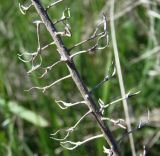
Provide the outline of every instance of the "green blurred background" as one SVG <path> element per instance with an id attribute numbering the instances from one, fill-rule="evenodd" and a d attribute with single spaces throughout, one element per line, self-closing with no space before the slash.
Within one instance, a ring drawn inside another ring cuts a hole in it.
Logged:
<path id="1" fill-rule="evenodd" d="M 65 110 L 61 110 L 54 101 L 56 100 L 63 100 L 69 102 L 74 102 L 82 100 L 81 96 L 71 80 L 66 80 L 49 89 L 44 93 L 37 90 L 27 92 L 23 91 L 33 86 L 43 86 L 51 83 L 55 80 L 69 73 L 64 65 L 59 65 L 41 80 L 39 77 L 43 70 L 39 70 L 29 75 L 26 73 L 31 67 L 30 63 L 24 63 L 18 59 L 17 54 L 23 53 L 24 51 L 31 52 L 35 51 L 37 47 L 36 28 L 31 22 L 39 19 L 33 7 L 23 16 L 18 7 L 19 3 L 24 4 L 29 2 L 18 0 L 11 1 L 1 0 L 0 5 L 0 156 L 52 156 L 56 155 L 69 156 L 87 156 L 91 155 L 96 156 L 103 156 L 103 145 L 108 147 L 104 139 L 99 139 L 88 143 L 79 147 L 73 151 L 69 151 L 62 148 L 57 141 L 50 139 L 50 134 L 59 129 L 72 126 L 87 110 L 86 107 L 80 106 L 75 107 Z M 143 146 L 145 145 L 149 156 L 158 156 L 160 147 L 160 134 L 159 130 L 160 124 L 160 75 L 160 44 L 160 4 L 159 0 L 144 1 L 140 0 L 117 0 L 115 6 L 115 13 L 116 17 L 115 24 L 116 34 L 125 86 L 126 91 L 133 90 L 142 92 L 140 94 L 128 100 L 131 120 L 133 128 L 137 126 L 141 120 L 143 122 L 147 121 L 147 113 L 149 109 L 150 119 L 149 124 L 137 131 L 133 134 L 137 153 L 139 154 L 143 152 Z M 50 17 L 54 20 L 59 18 L 66 7 L 69 7 L 71 11 L 71 17 L 69 21 L 71 26 L 72 38 L 63 38 L 66 47 L 71 47 L 76 43 L 89 37 L 93 32 L 98 21 L 102 16 L 103 11 L 109 20 L 110 0 L 64 0 L 64 2 L 49 10 Z M 114 59 L 111 38 L 110 36 L 110 41 L 109 47 L 102 51 L 99 51 L 94 54 L 83 54 L 75 58 L 75 62 L 84 81 L 89 89 L 102 80 L 107 72 L 112 60 Z M 88 136 L 101 133 L 92 116 L 88 116 L 71 135 L 68 140 L 79 141 L 83 140 Z M 101 98 L 106 104 L 120 97 L 120 91 L 117 77 L 102 86 L 94 92 L 94 98 L 97 99 Z M 42 66 L 46 66 L 55 62 L 60 58 L 55 48 L 53 45 L 44 52 Z M 122 103 L 120 102 L 108 108 L 105 112 L 105 116 L 115 119 L 124 118 Z M 41 42 L 43 46 L 53 41 L 43 26 L 41 33 Z M 130 148 L 128 138 L 125 138 L 120 145 L 123 155 L 130 155 Z M 121 137 L 124 131 L 111 123 L 108 123 L 113 132 L 117 140 Z M 90 47 L 92 43 L 88 43 L 78 48 L 74 52 Z M 49 0 L 42 0 L 43 3 L 46 7 L 51 1 Z M 110 35 L 110 25 L 108 20 L 108 30 Z M 59 25 L 58 30 L 63 28 Z M 62 133 L 59 137 L 63 137 Z"/>

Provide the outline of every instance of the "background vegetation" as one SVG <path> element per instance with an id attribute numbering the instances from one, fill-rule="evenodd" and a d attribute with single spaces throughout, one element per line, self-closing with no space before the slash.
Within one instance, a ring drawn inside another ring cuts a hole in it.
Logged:
<path id="1" fill-rule="evenodd" d="M 101 139 L 89 143 L 80 147 L 73 151 L 68 151 L 60 147 L 59 143 L 49 138 L 50 134 L 61 128 L 72 126 L 86 111 L 86 108 L 80 107 L 75 107 L 62 112 L 56 104 L 55 99 L 59 99 L 70 102 L 76 102 L 82 98 L 71 80 L 67 80 L 55 86 L 44 93 L 44 94 L 39 91 L 35 90 L 31 92 L 24 92 L 24 90 L 36 85 L 41 86 L 48 84 L 67 73 L 66 69 L 63 65 L 58 66 L 43 79 L 38 78 L 42 71 L 36 72 L 28 76 L 27 71 L 31 68 L 31 64 L 24 64 L 18 59 L 17 54 L 26 51 L 30 52 L 35 51 L 37 46 L 36 33 L 36 27 L 31 23 L 38 18 L 37 14 L 33 8 L 24 16 L 19 12 L 18 3 L 25 3 L 27 1 L 15 0 L 11 1 L 1 0 L 0 9 L 0 156 L 31 156 L 35 155 L 44 156 L 51 156 L 55 155 L 72 156 L 88 155 L 103 156 L 103 145 L 107 146 L 105 141 Z M 160 126 L 160 119 L 159 115 L 160 111 L 160 78 L 159 74 L 160 70 L 160 44 L 160 6 L 159 0 L 151 0 L 149 5 L 147 0 L 118 0 L 115 7 L 116 13 L 116 33 L 126 91 L 132 90 L 136 91 L 140 90 L 142 92 L 137 96 L 129 99 L 130 114 L 133 126 L 136 127 L 140 120 L 147 121 L 147 112 L 150 111 L 150 123 L 133 134 L 137 152 L 142 152 L 144 144 L 150 156 L 158 156 L 160 145 L 160 133 L 158 130 Z M 70 47 L 81 40 L 88 38 L 94 29 L 103 11 L 109 19 L 110 0 L 65 0 L 62 4 L 50 10 L 50 16 L 54 19 L 59 18 L 65 7 L 70 7 L 71 11 L 71 15 L 70 24 L 72 28 L 72 38 L 64 38 L 65 46 Z M 92 54 L 85 54 L 77 57 L 76 64 L 88 88 L 92 88 L 96 84 L 103 79 L 113 59 L 112 43 L 110 42 L 110 46 L 103 51 Z M 95 98 L 100 98 L 106 102 L 110 102 L 120 96 L 119 87 L 117 77 L 94 92 Z M 71 140 L 82 140 L 86 136 L 100 132 L 91 117 L 86 119 L 76 131 L 70 137 Z M 124 118 L 123 108 L 121 103 L 108 108 L 105 113 L 106 116 L 112 118 Z M 59 58 L 55 48 L 53 47 L 45 52 L 43 64 L 45 66 L 54 62 Z M 130 150 L 127 137 L 121 144 L 121 148 L 124 155 L 130 155 Z M 109 123 L 117 140 L 122 135 L 123 131 L 119 129 L 111 123 Z M 51 41 L 49 34 L 43 29 L 42 35 L 43 45 Z M 47 6 L 51 0 L 42 0 L 43 4 Z M 90 45 L 85 45 L 79 49 L 87 48 Z M 108 27 L 110 34 L 109 22 Z"/>

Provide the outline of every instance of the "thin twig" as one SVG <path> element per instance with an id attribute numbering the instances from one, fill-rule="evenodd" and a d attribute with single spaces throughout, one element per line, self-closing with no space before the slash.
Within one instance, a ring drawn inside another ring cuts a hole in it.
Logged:
<path id="1" fill-rule="evenodd" d="M 61 18 L 58 20 L 54 22 L 54 25 L 59 23 L 62 22 L 64 23 L 64 21 L 69 20 L 70 16 L 70 8 L 66 8 L 63 12 Z M 67 12 L 67 15 L 64 14 Z"/>
<path id="2" fill-rule="evenodd" d="M 39 77 L 42 78 L 51 70 L 53 70 L 51 69 L 63 61 L 60 60 L 56 62 L 51 65 L 44 68 L 42 69 L 44 69 L 44 73 Z"/>
<path id="3" fill-rule="evenodd" d="M 28 10 L 29 10 L 32 5 L 33 7 L 33 4 L 29 4 L 28 6 L 21 5 L 19 2 L 19 8 L 22 14 L 25 15 Z"/>
<path id="4" fill-rule="evenodd" d="M 56 0 L 58 1 L 54 2 L 47 6 L 45 10 L 47 11 L 49 9 L 54 6 L 63 1 L 64 0 Z"/>
<path id="5" fill-rule="evenodd" d="M 90 38 L 84 40 L 76 44 L 68 50 L 70 51 L 79 46 L 83 44 L 88 42 L 88 41 L 96 39 L 96 44 L 91 47 L 91 48 L 77 52 L 71 55 L 71 59 L 72 58 L 80 54 L 89 52 L 93 52 L 97 50 L 102 50 L 108 46 L 108 41 L 109 41 L 108 37 L 107 26 L 107 20 L 104 14 L 103 17 L 103 21 L 99 23 L 97 27 L 93 33 Z M 100 46 L 100 43 L 99 43 L 101 39 L 104 39 L 104 37 L 106 41 L 104 46 Z M 100 27 L 103 23 L 103 32 L 99 32 L 98 34 L 98 32 L 100 28 Z"/>
<path id="6" fill-rule="evenodd" d="M 18 57 L 21 61 L 27 63 L 25 62 L 30 62 L 33 58 L 33 56 L 34 58 L 36 54 L 37 56 L 38 52 L 36 51 L 32 53 L 27 52 L 20 54 L 18 54 Z M 54 45 L 54 42 L 52 42 L 48 44 L 41 48 L 41 52 L 45 50 L 52 45 Z M 31 57 L 29 60 L 25 60 L 20 57 L 26 56 L 24 55 L 28 56 L 32 56 Z"/>
<path id="7" fill-rule="evenodd" d="M 116 72 L 116 68 L 114 66 L 113 71 L 112 73 L 109 73 L 110 72 L 110 68 L 108 73 L 107 75 L 106 75 L 104 79 L 95 86 L 94 86 L 90 92 L 91 93 L 94 91 L 106 82 L 113 78 L 115 76 Z"/>
<path id="8" fill-rule="evenodd" d="M 73 132 L 80 122 L 88 115 L 93 111 L 90 110 L 84 114 L 74 125 L 74 126 L 71 127 L 65 130 L 66 129 L 61 129 L 56 132 L 53 134 L 51 134 L 52 137 L 49 138 L 51 138 L 58 141 L 63 141 L 67 139 L 71 132 Z M 62 131 L 66 131 L 67 132 L 65 136 L 63 137 L 65 138 L 58 138 L 54 137 L 55 136 L 60 132 Z"/>
<path id="9" fill-rule="evenodd" d="M 61 146 L 69 150 L 72 150 L 83 144 L 84 144 L 92 140 L 93 140 L 104 137 L 103 134 L 99 134 L 99 135 L 94 136 L 87 139 L 83 141 L 74 142 L 72 141 L 67 141 L 61 142 Z M 67 144 L 71 145 L 71 147 L 67 147 Z"/>
<path id="10" fill-rule="evenodd" d="M 61 109 L 68 109 L 66 108 L 70 107 L 81 104 L 86 104 L 86 102 L 85 101 L 81 101 L 73 103 L 63 102 L 65 101 L 59 100 L 55 100 L 55 101 Z"/>
<path id="11" fill-rule="evenodd" d="M 63 77 L 55 81 L 49 85 L 44 87 L 32 87 L 29 89 L 24 91 L 30 91 L 34 89 L 42 90 L 44 92 L 51 87 L 56 84 L 60 82 L 61 81 L 62 81 L 71 77 L 70 73 L 69 75 Z"/>
<path id="12" fill-rule="evenodd" d="M 100 98 L 99 101 L 98 100 L 99 103 L 101 108 L 103 109 L 108 107 L 123 100 L 126 99 L 127 99 L 136 95 L 140 93 L 140 91 L 133 93 L 129 92 L 123 97 L 122 97 L 107 104 L 105 104 Z"/>
<path id="13" fill-rule="evenodd" d="M 109 34 L 105 33 L 104 34 L 100 36 L 97 40 L 96 44 L 94 45 L 90 48 L 89 49 L 80 51 L 75 53 L 70 56 L 70 58 L 74 58 L 74 57 L 79 55 L 79 54 L 91 52 L 95 52 L 97 50 L 101 50 L 105 49 L 108 45 L 108 35 Z M 106 40 L 105 45 L 104 46 L 100 46 L 99 43 L 102 38 L 105 38 Z"/>
<path id="14" fill-rule="evenodd" d="M 135 128 L 130 130 L 131 131 L 126 131 L 118 141 L 119 145 L 124 139 L 125 138 L 129 136 L 129 134 L 131 134 L 142 128 L 148 124 L 148 121 L 143 122 L 141 121 L 140 121 Z"/>
<path id="15" fill-rule="evenodd" d="M 126 124 L 124 120 L 123 119 L 119 119 L 115 120 L 110 118 L 103 117 L 105 118 L 102 118 L 102 120 L 106 120 L 111 122 L 115 124 L 113 125 L 116 125 L 124 129 L 126 129 Z"/>

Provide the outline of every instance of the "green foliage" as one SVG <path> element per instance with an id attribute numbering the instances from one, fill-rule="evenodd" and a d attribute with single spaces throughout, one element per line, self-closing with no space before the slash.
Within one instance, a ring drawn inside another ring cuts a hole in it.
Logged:
<path id="1" fill-rule="evenodd" d="M 17 104 L 16 102 L 10 101 L 7 103 L 2 99 L 0 99 L 0 106 L 3 107 L 1 108 L 5 110 L 5 109 L 14 114 L 20 118 L 28 121 L 29 122 L 30 122 L 36 126 L 45 127 L 49 126 L 48 125 L 48 122 L 43 118 L 37 114 L 32 111 L 28 110 L 25 108 Z"/>

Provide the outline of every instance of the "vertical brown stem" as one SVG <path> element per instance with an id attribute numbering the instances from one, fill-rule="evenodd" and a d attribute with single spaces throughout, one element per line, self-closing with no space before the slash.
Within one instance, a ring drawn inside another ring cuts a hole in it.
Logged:
<path id="1" fill-rule="evenodd" d="M 100 128 L 103 133 L 105 138 L 113 151 L 114 155 L 116 156 L 120 156 L 120 153 L 118 149 L 117 144 L 109 128 L 101 119 L 101 112 L 100 114 L 99 109 L 97 106 L 95 102 L 91 96 L 86 86 L 81 78 L 79 73 L 73 61 L 70 57 L 67 49 L 62 41 L 60 36 L 57 35 L 57 31 L 54 25 L 50 19 L 47 13 L 41 4 L 39 0 L 31 0 L 40 17 L 45 25 L 50 34 L 54 41 L 59 53 L 61 57 L 61 60 L 65 61 L 66 64 L 69 70 L 73 80 L 75 83 L 85 101 L 89 108 L 90 109 L 92 110 L 92 113 L 98 123 Z"/>

